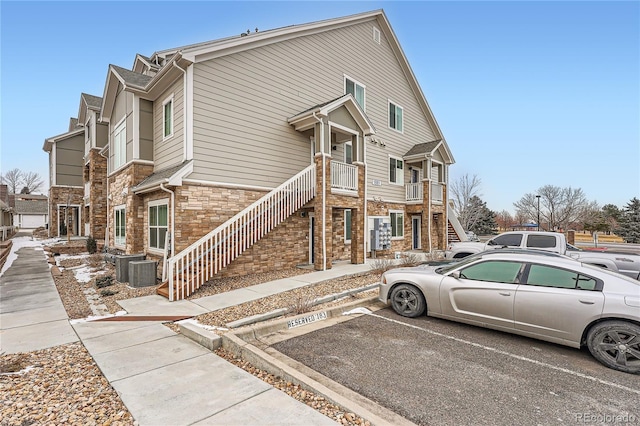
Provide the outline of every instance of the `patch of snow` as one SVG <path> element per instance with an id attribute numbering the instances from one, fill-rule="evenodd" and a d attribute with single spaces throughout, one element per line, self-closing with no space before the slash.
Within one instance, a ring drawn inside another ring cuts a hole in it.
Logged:
<path id="1" fill-rule="evenodd" d="M 12 239 L 13 244 L 12 245 L 10 252 L 2 269 L 0 272 L 0 278 L 18 257 L 16 252 L 22 248 L 27 247 L 42 248 L 42 244 L 40 241 L 36 241 L 30 236 L 26 236 L 22 237 L 17 237 Z"/>
<path id="2" fill-rule="evenodd" d="M 371 314 L 371 311 L 366 308 L 360 307 L 359 307 L 343 313 L 343 315 L 363 314 Z"/>

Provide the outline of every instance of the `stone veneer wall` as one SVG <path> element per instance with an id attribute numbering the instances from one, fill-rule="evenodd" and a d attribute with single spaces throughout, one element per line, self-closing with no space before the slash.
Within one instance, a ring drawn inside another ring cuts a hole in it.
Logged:
<path id="1" fill-rule="evenodd" d="M 80 187 L 64 187 L 54 186 L 49 189 L 49 237 L 57 237 L 59 232 L 58 225 L 59 227 L 58 206 L 66 206 L 68 201 L 72 205 L 79 206 L 79 212 L 83 212 L 82 208 L 84 192 L 84 188 Z M 74 235 L 81 235 L 84 231 L 82 228 L 82 222 L 80 219 L 78 222 L 81 229 L 75 231 Z"/>
<path id="2" fill-rule="evenodd" d="M 266 194 L 262 191 L 191 184 L 176 188 L 175 240 L 176 254 L 184 249 Z M 309 220 L 308 215 L 302 216 L 296 212 L 244 252 L 220 273 L 218 277 L 239 276 L 255 273 L 274 271 L 308 263 L 308 240 Z M 154 193 L 149 195 L 149 200 L 160 196 Z M 146 199 L 144 205 L 149 205 Z"/>
<path id="3" fill-rule="evenodd" d="M 107 196 L 106 192 L 107 186 L 107 159 L 101 155 L 97 149 L 92 149 L 89 153 L 89 174 L 88 178 L 90 183 L 89 214 L 89 234 L 95 238 L 101 240 L 105 238 L 105 234 L 107 219 Z"/>
<path id="4" fill-rule="evenodd" d="M 391 239 L 391 249 L 385 250 L 380 250 L 376 251 L 376 257 L 393 257 L 395 251 L 406 251 L 411 249 L 411 226 L 410 219 L 408 220 L 406 205 L 402 203 L 392 203 L 386 202 L 368 201 L 368 206 L 367 208 L 369 216 L 389 216 L 389 211 L 392 210 L 404 211 L 404 238 L 400 240 Z"/>
<path id="5" fill-rule="evenodd" d="M 144 239 L 145 229 L 142 225 L 145 217 L 143 198 L 133 193 L 130 189 L 139 183 L 153 172 L 153 165 L 135 163 L 131 163 L 115 174 L 109 177 L 109 192 L 112 198 L 109 205 L 109 246 L 114 246 L 115 236 L 114 230 L 115 224 L 115 218 L 114 211 L 117 206 L 125 205 L 126 211 L 126 232 L 125 245 L 124 249 L 126 254 L 132 254 L 143 253 L 145 250 Z"/>

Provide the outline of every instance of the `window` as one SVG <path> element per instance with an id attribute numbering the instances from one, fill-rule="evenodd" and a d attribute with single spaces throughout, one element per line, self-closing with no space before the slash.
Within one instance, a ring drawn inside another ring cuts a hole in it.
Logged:
<path id="1" fill-rule="evenodd" d="M 403 212 L 390 212 L 391 226 L 391 234 L 392 238 L 402 238 L 404 234 L 404 216 Z"/>
<path id="2" fill-rule="evenodd" d="M 115 208 L 115 240 L 114 242 L 116 246 L 124 246 L 126 242 L 126 210 L 125 206 L 119 206 Z"/>
<path id="3" fill-rule="evenodd" d="M 344 154 L 345 158 L 344 159 L 345 163 L 350 164 L 354 163 L 353 162 L 353 150 L 352 143 L 345 143 L 344 146 Z"/>
<path id="4" fill-rule="evenodd" d="M 389 183 L 400 185 L 404 185 L 404 175 L 403 160 L 399 158 L 395 157 L 389 157 Z"/>
<path id="5" fill-rule="evenodd" d="M 126 117 L 121 123 L 116 126 L 113 137 L 114 149 L 114 169 L 118 168 L 126 163 Z"/>
<path id="6" fill-rule="evenodd" d="M 486 244 L 494 246 L 494 245 L 503 246 L 517 247 L 521 245 L 522 238 L 523 234 L 506 234 L 497 237 L 491 240 Z"/>
<path id="7" fill-rule="evenodd" d="M 497 261 L 487 261 L 485 262 L 478 263 L 461 270 L 461 277 L 468 279 L 480 281 L 504 283 L 517 283 L 517 278 L 523 264 L 517 262 Z"/>
<path id="8" fill-rule="evenodd" d="M 398 131 L 401 132 L 403 131 L 403 109 L 399 106 L 389 101 L 389 127 Z"/>
<path id="9" fill-rule="evenodd" d="M 150 203 L 149 210 L 149 248 L 164 250 L 165 246 L 166 236 L 168 229 L 168 204 L 164 201 L 154 203 Z"/>
<path id="10" fill-rule="evenodd" d="M 170 138 L 173 134 L 173 95 L 163 102 L 163 139 Z"/>
<path id="11" fill-rule="evenodd" d="M 345 94 L 350 93 L 353 95 L 356 101 L 364 111 L 365 107 L 365 87 L 354 80 L 353 80 L 345 76 Z"/>
<path id="12" fill-rule="evenodd" d="M 526 246 L 532 248 L 554 248 L 556 245 L 556 237 L 552 235 L 536 235 L 530 234 L 527 239 Z"/>
<path id="13" fill-rule="evenodd" d="M 531 265 L 528 275 L 527 284 L 530 285 L 550 287 L 561 288 L 589 290 L 596 290 L 597 281 L 593 278 L 585 276 L 574 271 L 566 270 L 548 266 L 540 265 Z"/>
<path id="14" fill-rule="evenodd" d="M 348 209 L 344 211 L 344 223 L 345 239 L 345 243 L 350 243 L 351 241 L 352 229 L 352 217 L 351 213 L 352 213 L 350 209 Z"/>
<path id="15" fill-rule="evenodd" d="M 380 44 L 380 31 L 379 29 L 374 27 L 373 30 L 373 40 L 378 44 Z"/>

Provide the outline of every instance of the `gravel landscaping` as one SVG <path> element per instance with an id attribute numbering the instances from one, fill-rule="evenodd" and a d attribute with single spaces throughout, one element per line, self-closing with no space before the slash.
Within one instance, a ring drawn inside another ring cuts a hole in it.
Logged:
<path id="1" fill-rule="evenodd" d="M 81 343 L 75 343 L 23 354 L 0 355 L 0 396 L 1 400 L 0 425 L 60 424 L 107 425 L 135 425 L 131 415 Z M 155 293 L 155 287 L 136 289 L 117 282 L 105 287 L 97 287 L 96 280 L 108 276 L 115 277 L 114 267 L 99 255 L 73 254 L 82 250 L 84 242 L 71 242 L 59 256 L 55 256 L 60 273 L 54 275 L 55 284 L 70 319 L 80 319 L 101 314 L 114 314 L 123 310 L 116 301 Z M 331 280 L 196 317 L 200 323 L 224 328 L 229 322 L 286 307 L 291 315 L 317 309 L 311 305 L 314 299 L 365 286 L 376 282 L 379 273 L 369 273 Z M 293 397 L 342 424 L 368 426 L 369 422 L 332 404 L 319 396 L 304 390 L 297 384 L 288 382 L 259 369 L 223 350 L 217 350 L 217 354 Z M 188 299 L 194 299 L 283 278 L 312 272 L 306 269 L 292 268 L 245 277 L 220 278 L 210 282 Z M 348 302 L 355 297 L 372 297 L 376 290 L 348 297 Z M 344 301 L 331 301 L 330 306 Z"/>

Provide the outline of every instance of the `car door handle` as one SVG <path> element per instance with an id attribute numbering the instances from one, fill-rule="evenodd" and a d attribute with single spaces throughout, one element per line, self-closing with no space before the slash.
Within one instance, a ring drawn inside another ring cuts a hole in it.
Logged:
<path id="1" fill-rule="evenodd" d="M 500 295 L 505 296 L 510 296 L 510 292 L 499 292 Z"/>
<path id="2" fill-rule="evenodd" d="M 595 304 L 595 302 L 590 300 L 579 300 L 580 303 L 584 304 L 591 305 Z"/>

